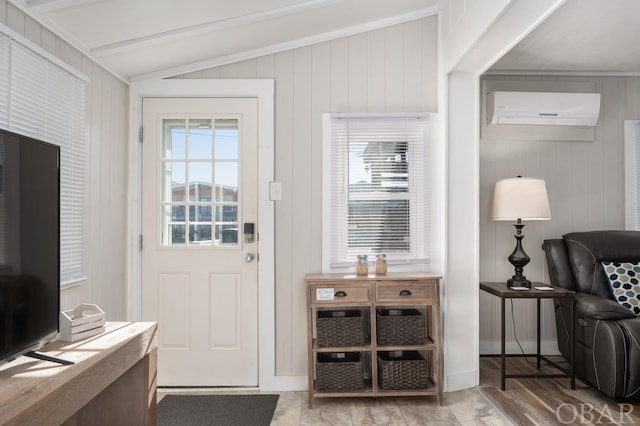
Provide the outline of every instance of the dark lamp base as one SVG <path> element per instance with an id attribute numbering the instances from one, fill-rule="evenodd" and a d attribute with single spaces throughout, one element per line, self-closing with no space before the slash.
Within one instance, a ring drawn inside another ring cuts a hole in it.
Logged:
<path id="1" fill-rule="evenodd" d="M 531 288 L 531 283 L 523 274 L 524 267 L 529 263 L 530 259 L 523 249 L 522 246 L 521 241 L 524 237 L 522 234 L 522 228 L 525 226 L 521 223 L 521 219 L 518 219 L 516 225 L 515 223 L 516 233 L 514 236 L 516 240 L 516 246 L 514 250 L 508 258 L 509 262 L 515 267 L 515 274 L 507 282 L 507 287 L 511 288 L 514 287 L 525 287 L 529 289 Z"/>
<path id="2" fill-rule="evenodd" d="M 525 287 L 530 289 L 531 287 L 531 281 L 523 277 L 519 277 L 513 276 L 511 279 L 507 280 L 507 287 L 511 288 L 514 287 Z"/>

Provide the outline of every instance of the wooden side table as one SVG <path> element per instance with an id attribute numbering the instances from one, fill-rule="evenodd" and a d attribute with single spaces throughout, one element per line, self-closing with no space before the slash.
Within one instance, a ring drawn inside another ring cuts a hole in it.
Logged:
<path id="1" fill-rule="evenodd" d="M 505 384 L 506 378 L 570 378 L 572 391 L 575 389 L 575 371 L 573 361 L 575 350 L 575 292 L 555 286 L 552 290 L 538 290 L 534 287 L 550 287 L 546 284 L 538 282 L 533 282 L 529 290 L 514 290 L 506 286 L 506 282 L 480 282 L 480 289 L 501 298 L 501 354 L 501 389 L 505 391 Z M 542 360 L 564 373 L 552 374 L 537 373 L 533 374 L 505 374 L 505 360 L 506 356 L 505 349 L 505 299 L 536 299 L 537 303 L 536 318 L 537 340 L 537 354 L 518 354 L 509 356 L 535 356 L 537 361 L 537 368 L 540 369 Z M 572 320 L 570 330 L 570 354 L 568 361 L 570 365 L 569 369 L 564 369 L 560 365 L 541 354 L 541 343 L 540 322 L 541 300 L 546 298 L 553 299 L 569 299 L 570 303 Z"/>

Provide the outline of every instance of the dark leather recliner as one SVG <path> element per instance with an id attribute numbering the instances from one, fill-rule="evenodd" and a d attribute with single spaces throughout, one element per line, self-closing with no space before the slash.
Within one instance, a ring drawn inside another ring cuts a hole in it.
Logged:
<path id="1" fill-rule="evenodd" d="M 619 304 L 614 298 L 601 262 L 605 261 L 620 262 L 640 262 L 640 231 L 589 231 L 569 233 L 558 239 L 545 240 L 543 244 L 552 285 L 576 291 L 575 320 L 575 369 L 576 375 L 614 400 L 640 399 L 640 317 L 636 317 L 633 312 Z M 569 333 L 571 324 L 570 307 L 566 301 L 555 301 L 557 338 L 560 352 L 570 361 Z"/>

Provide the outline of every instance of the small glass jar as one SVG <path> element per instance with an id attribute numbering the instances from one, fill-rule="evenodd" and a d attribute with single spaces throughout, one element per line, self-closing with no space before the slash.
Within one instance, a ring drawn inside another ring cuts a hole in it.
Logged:
<path id="1" fill-rule="evenodd" d="M 387 269 L 386 254 L 378 254 L 376 258 L 376 274 L 381 275 L 386 275 L 387 271 Z"/>
<path id="2" fill-rule="evenodd" d="M 358 255 L 357 258 L 357 274 L 360 275 L 368 275 L 368 259 L 367 255 Z"/>

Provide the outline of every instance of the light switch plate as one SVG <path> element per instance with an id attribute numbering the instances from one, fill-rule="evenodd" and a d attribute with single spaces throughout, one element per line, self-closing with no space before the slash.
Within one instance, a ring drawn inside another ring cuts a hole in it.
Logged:
<path id="1" fill-rule="evenodd" d="M 282 199 L 282 183 L 280 182 L 270 182 L 270 200 L 273 201 L 277 201 Z"/>

